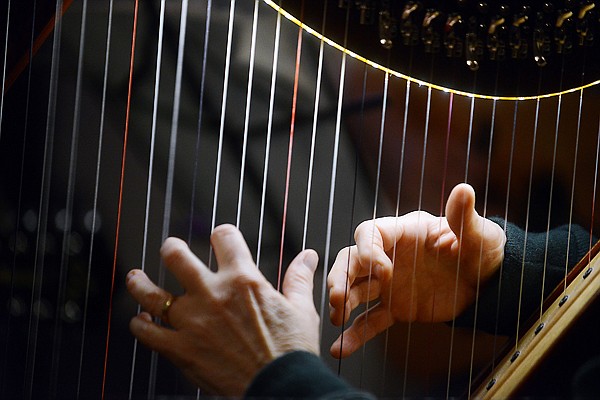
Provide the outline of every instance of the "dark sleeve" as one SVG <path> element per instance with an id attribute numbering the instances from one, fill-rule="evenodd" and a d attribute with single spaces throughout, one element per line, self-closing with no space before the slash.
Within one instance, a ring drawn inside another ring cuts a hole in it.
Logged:
<path id="1" fill-rule="evenodd" d="M 590 233 L 578 225 L 563 226 L 550 230 L 549 234 L 526 232 L 512 223 L 506 223 L 501 219 L 491 219 L 506 230 L 507 239 L 503 264 L 498 272 L 481 290 L 477 306 L 477 316 L 475 320 L 475 305 L 468 309 L 455 320 L 457 326 L 475 326 L 479 329 L 492 333 L 504 335 L 516 335 L 517 319 L 520 314 L 520 322 L 524 323 L 540 306 L 543 299 L 549 295 L 565 276 L 567 271 L 579 262 L 588 252 L 590 243 Z"/>
<path id="2" fill-rule="evenodd" d="M 341 399 L 374 400 L 373 396 L 367 393 L 356 390 L 335 374 L 314 354 L 302 351 L 296 351 L 284 355 L 274 361 L 261 370 L 254 379 L 247 391 L 245 397 L 247 399 L 284 398 L 291 399 Z"/>

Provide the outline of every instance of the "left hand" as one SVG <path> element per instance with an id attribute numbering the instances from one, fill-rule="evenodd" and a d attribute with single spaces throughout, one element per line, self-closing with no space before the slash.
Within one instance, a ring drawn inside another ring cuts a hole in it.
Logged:
<path id="1" fill-rule="evenodd" d="M 448 321 L 456 317 L 474 302 L 478 294 L 479 286 L 492 276 L 500 266 L 504 255 L 505 233 L 499 225 L 478 215 L 475 209 L 475 192 L 469 185 L 459 184 L 452 190 L 446 206 L 446 217 L 437 217 L 423 211 L 417 211 L 398 217 L 389 217 L 366 221 L 357 227 L 355 234 L 356 245 L 340 251 L 328 277 L 328 285 L 330 293 L 330 318 L 335 325 L 341 325 L 349 320 L 351 312 L 362 303 L 369 304 L 369 309 L 356 317 L 351 325 L 344 332 L 333 344 L 330 351 L 334 357 L 345 357 L 356 351 L 366 342 L 398 321 L 439 322 Z"/>
<path id="2" fill-rule="evenodd" d="M 179 368 L 189 380 L 207 392 L 229 396 L 241 396 L 259 370 L 276 358 L 288 352 L 302 350 L 319 354 L 319 318 L 314 306 L 312 294 L 314 273 L 319 258 L 313 250 L 302 251 L 291 263 L 285 276 L 281 294 L 266 280 L 254 263 L 250 252 L 240 232 L 231 225 L 221 225 L 214 230 L 211 239 L 219 269 L 216 273 L 209 270 L 191 251 L 183 241 L 173 238 L 167 239 L 161 249 L 161 255 L 167 267 L 184 287 L 185 294 L 176 298 L 157 286 L 140 270 L 132 270 L 127 277 L 127 289 L 146 311 L 131 319 L 130 330 L 142 343 L 165 356 Z M 171 327 L 156 325 L 151 316 L 159 317 Z M 165 304 L 172 299 L 171 306 Z"/>

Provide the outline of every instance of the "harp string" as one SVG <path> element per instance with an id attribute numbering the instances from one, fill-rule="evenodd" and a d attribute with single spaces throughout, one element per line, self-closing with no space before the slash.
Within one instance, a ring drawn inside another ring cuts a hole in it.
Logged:
<path id="1" fill-rule="evenodd" d="M 571 229 L 573 221 L 573 215 L 575 195 L 575 187 L 577 167 L 577 162 L 579 151 L 579 145 L 581 129 L 581 121 L 583 102 L 583 90 L 581 90 L 579 94 L 578 112 L 577 119 L 576 135 L 575 150 L 573 160 L 573 168 L 571 189 L 568 224 L 568 239 L 566 252 L 567 256 L 565 262 L 565 278 L 567 277 L 571 242 Z M 566 278 L 565 283 L 563 291 L 566 289 Z M 540 304 L 540 309 L 542 308 L 543 300 Z"/>
<path id="2" fill-rule="evenodd" d="M 430 121 L 432 88 L 428 86 L 427 91 L 427 96 L 425 116 L 425 124 L 423 132 L 423 142 L 421 155 L 420 178 L 419 182 L 417 211 L 422 211 L 423 191 L 425 179 L 425 169 L 426 163 Z M 406 352 L 404 362 L 404 366 L 402 390 L 403 396 L 406 394 L 408 382 L 409 360 L 411 347 L 412 335 L 414 327 L 410 317 L 407 325 Z M 410 294 L 415 293 L 415 289 L 414 285 L 417 267 L 417 256 L 420 239 L 418 235 L 415 239 L 413 254 L 414 259 L 411 274 L 411 281 Z M 412 294 L 409 302 L 408 315 L 412 317 L 414 310 L 414 302 Z M 417 219 L 416 226 L 421 226 L 421 221 L 420 214 L 417 214 Z"/>
<path id="3" fill-rule="evenodd" d="M 4 109 L 5 91 L 6 82 L 7 62 L 8 49 L 9 37 L 10 19 L 11 15 L 11 0 L 7 0 L 6 26 L 5 36 L 4 51 L 3 61 L 2 76 L 2 90 L 0 94 L 0 141 L 2 137 L 2 125 Z"/>
<path id="4" fill-rule="evenodd" d="M 257 32 L 258 28 L 259 0 L 255 0 L 254 5 L 252 24 L 251 45 L 250 50 L 249 73 L 247 87 L 244 124 L 242 152 L 240 174 L 236 223 L 236 227 L 240 227 L 241 212 L 242 206 L 242 199 L 244 187 L 248 138 L 250 115 L 252 92 L 254 77 Z"/>
<path id="5" fill-rule="evenodd" d="M 198 117 L 196 133 L 196 141 L 194 155 L 194 161 L 191 198 L 190 215 L 188 233 L 188 243 L 191 243 L 194 225 L 196 206 L 195 208 L 197 191 L 198 187 L 197 180 L 199 169 L 199 162 L 200 156 L 202 131 L 204 98 L 206 89 L 205 85 L 206 83 L 208 49 L 212 16 L 212 0 L 207 0 L 204 36 L 204 43 L 202 55 L 202 63 L 200 83 L 200 88 L 198 112 Z"/>
<path id="6" fill-rule="evenodd" d="M 178 46 L 176 66 L 175 83 L 173 98 L 173 109 L 172 113 L 168 157 L 167 176 L 164 203 L 163 224 L 162 228 L 161 243 L 169 236 L 172 207 L 172 197 L 175 168 L 176 147 L 177 143 L 180 108 L 183 65 L 183 60 L 185 44 L 188 9 L 188 0 L 183 0 L 181 4 Z M 155 396 L 157 371 L 158 365 L 158 352 L 152 352 L 151 359 L 148 395 L 151 399 Z M 158 272 L 157 286 L 164 287 L 165 281 L 165 268 L 161 265 Z M 161 64 L 157 64 L 158 69 Z"/>
<path id="7" fill-rule="evenodd" d="M 121 168 L 117 206 L 117 214 L 115 232 L 114 252 L 111 279 L 107 325 L 104 360 L 101 390 L 101 398 L 104 399 L 105 395 L 108 367 L 108 361 L 113 301 L 115 285 L 115 280 L 118 258 L 118 248 L 121 223 L 121 215 L 123 200 L 124 174 L 125 170 L 128 139 L 129 135 L 132 93 L 133 87 L 133 78 L 135 55 L 135 48 L 137 36 L 137 31 L 139 4 L 139 0 L 135 0 L 134 7 L 132 36 L 131 37 L 131 49 L 129 67 L 128 85 L 126 109 L 125 123 L 121 162 Z"/>
<path id="8" fill-rule="evenodd" d="M 157 44 L 155 72 L 152 117 L 152 121 L 150 137 L 150 144 L 148 168 L 148 174 L 146 188 L 145 213 L 144 219 L 140 269 L 146 272 L 146 266 L 147 246 L 149 230 L 150 210 L 150 203 L 152 187 L 154 167 L 155 146 L 157 126 L 158 106 L 163 47 L 164 25 L 166 1 L 162 0 L 160 5 L 158 35 Z M 129 392 L 129 398 L 132 397 L 136 368 L 138 341 L 135 337 L 133 343 L 133 348 L 130 371 Z M 136 314 L 141 313 L 141 306 L 138 304 Z M 151 363 L 155 362 L 153 357 Z"/>
<path id="9" fill-rule="evenodd" d="M 549 239 L 549 232 L 551 228 L 551 217 L 552 205 L 554 197 L 553 195 L 555 182 L 555 175 L 559 133 L 561 114 L 563 102 L 563 96 L 559 94 L 558 98 L 557 113 L 555 126 L 554 141 L 552 160 L 551 176 L 550 180 L 549 201 L 546 225 L 546 233 L 544 257 L 544 266 L 542 276 L 542 290 L 540 304 L 542 304 L 544 296 L 543 291 L 546 281 L 546 269 L 548 253 Z M 568 263 L 568 254 L 567 252 L 566 262 Z M 541 320 L 542 313 L 540 313 L 539 318 Z"/>
<path id="10" fill-rule="evenodd" d="M 278 13 L 276 18 L 275 37 L 273 52 L 272 72 L 271 76 L 267 131 L 265 145 L 265 150 L 262 185 L 259 223 L 258 240 L 256 260 L 257 267 L 260 267 L 261 254 L 264 222 L 267 185 L 271 146 L 271 140 L 273 128 L 273 122 L 277 76 L 277 70 L 279 59 L 279 53 L 281 30 L 281 14 Z"/>
<path id="11" fill-rule="evenodd" d="M 233 38 L 234 20 L 236 4 L 236 0 L 230 0 L 229 17 L 226 52 L 223 88 L 223 94 L 222 98 L 219 131 L 219 140 L 217 154 L 216 168 L 211 225 L 211 232 L 213 231 L 216 225 L 217 208 L 218 202 L 220 182 L 222 161 L 223 145 L 225 125 L 225 117 L 226 113 L 231 62 L 231 51 Z M 212 261 L 212 250 L 209 255 L 209 268 L 211 267 Z"/>
<path id="12" fill-rule="evenodd" d="M 96 167 L 94 183 L 93 205 L 92 209 L 90 227 L 90 248 L 88 257 L 84 304 L 82 323 L 82 332 L 76 396 L 80 398 L 84 358 L 84 348 L 86 340 L 91 279 L 92 265 L 95 246 L 96 232 L 98 228 L 98 202 L 101 165 L 101 160 L 103 148 L 104 133 L 107 101 L 108 75 L 110 60 L 110 52 L 112 33 L 114 2 L 113 0 L 109 0 L 108 8 L 107 27 L 107 31 L 105 49 L 101 102 L 100 121 L 98 135 L 98 143 L 96 157 Z"/>
<path id="13" fill-rule="evenodd" d="M 25 397 L 32 397 L 34 385 L 38 339 L 38 334 L 42 293 L 42 284 L 45 262 L 44 254 L 46 247 L 49 200 L 51 181 L 51 173 L 53 158 L 56 111 L 56 103 L 58 87 L 58 76 L 62 19 L 62 1 L 58 0 L 56 4 L 53 45 L 52 43 L 52 55 L 48 101 L 45 144 L 44 149 L 42 179 L 40 189 L 40 197 L 37 226 L 36 246 L 32 286 L 30 314 L 28 334 L 28 343 L 26 355 L 26 370 L 24 386 Z"/>
<path id="14" fill-rule="evenodd" d="M 74 0 L 63 0 L 62 8 L 60 13 L 55 13 L 41 31 L 40 33 L 31 44 L 30 51 L 26 52 L 24 55 L 10 71 L 6 80 L 4 91 L 6 91 L 11 88 L 14 83 L 31 61 L 33 57 L 39 50 L 49 37 L 55 30 L 56 20 L 58 19 L 58 15 L 62 16 L 69 8 Z M 35 31 L 35 27 L 31 28 Z M 34 7 L 34 12 L 35 10 L 37 7 Z"/>
<path id="15" fill-rule="evenodd" d="M 494 141 L 495 127 L 495 118 L 493 118 L 490 133 L 485 182 L 483 208 L 481 215 L 483 218 L 487 218 L 488 197 L 489 193 L 491 166 L 492 154 Z M 469 395 L 473 377 L 473 373 L 475 346 L 477 321 L 479 308 L 479 302 L 475 301 L 474 319 L 471 342 L 469 369 Z M 481 240 L 479 252 L 478 273 L 475 298 L 478 299 L 480 291 L 480 282 L 481 266 L 483 258 L 483 240 Z M 485 225 L 483 225 L 481 235 L 485 236 Z"/>
<path id="16" fill-rule="evenodd" d="M 11 261 L 9 302 L 10 311 L 11 311 L 15 301 L 14 297 L 15 289 L 15 279 L 17 268 L 17 251 L 19 238 L 22 233 L 19 222 L 21 214 L 24 185 L 24 179 L 25 163 L 26 157 L 25 152 L 27 140 L 29 107 L 30 103 L 32 74 L 30 63 L 25 67 L 27 70 L 27 81 L 23 132 L 22 141 L 23 145 L 20 157 L 20 170 L 18 187 L 17 210 L 15 221 L 16 229 L 13 256 Z M 0 388 L 2 394 L 6 394 L 7 370 L 10 341 L 12 326 L 12 313 L 8 311 L 6 322 L 5 344 L 4 351 L 1 387 Z M 31 53 L 35 36 L 35 25 L 37 0 L 34 0 L 32 7 L 32 27 L 30 37 L 30 60 L 32 57 Z M 7 25 L 10 17 L 10 11 L 7 15 Z M 0 130 L 3 128 L 0 120 Z M 2 96 L 6 93 L 3 89 Z M 8 38 L 8 29 L 7 31 L 7 40 Z M 1 107 L 4 108 L 4 102 Z M 8 39 L 6 43 L 8 45 Z"/>
<path id="17" fill-rule="evenodd" d="M 535 155 L 537 143 L 537 138 L 539 125 L 540 105 L 541 99 L 536 99 L 536 105 L 533 132 L 532 149 L 531 151 L 530 162 L 527 203 L 524 234 L 523 254 L 526 254 L 527 246 L 527 240 L 529 231 L 530 213 L 532 200 L 533 172 L 535 159 Z M 521 262 L 521 269 L 520 284 L 518 305 L 516 329 L 515 330 L 515 348 L 517 348 L 519 343 L 519 337 L 521 314 L 522 295 L 525 263 L 524 256 Z"/>
<path id="18" fill-rule="evenodd" d="M 87 0 L 83 0 L 82 5 L 80 36 L 78 55 L 74 111 L 73 116 L 73 125 L 71 137 L 71 146 L 69 158 L 68 179 L 66 193 L 66 202 L 61 222 L 63 232 L 61 256 L 59 271 L 58 292 L 57 304 L 55 316 L 54 334 L 51 367 L 50 393 L 54 398 L 57 394 L 58 376 L 60 361 L 62 337 L 62 319 L 63 307 L 66 307 L 67 274 L 69 269 L 69 253 L 71 245 L 71 239 L 76 170 L 76 166 L 78 155 L 78 146 L 80 130 L 80 125 L 82 94 L 83 62 L 85 50 L 85 41 L 87 25 Z"/>
<path id="19" fill-rule="evenodd" d="M 328 208 L 325 246 L 324 257 L 325 262 L 328 262 L 330 256 L 333 219 L 333 213 L 338 163 L 340 136 L 342 128 L 342 117 L 344 92 L 346 81 L 346 76 L 347 60 L 346 53 L 343 53 L 340 66 L 339 79 L 339 85 L 337 99 L 336 118 L 332 159 L 332 168 L 330 178 L 330 187 Z M 326 291 L 328 268 L 323 268 L 322 285 L 321 292 L 322 294 L 319 315 L 325 315 Z M 344 41 L 347 40 L 349 20 L 349 7 L 346 14 Z M 320 337 L 323 337 L 323 320 L 321 317 L 320 324 Z"/>
<path id="20" fill-rule="evenodd" d="M 364 135 L 362 134 L 365 130 L 365 103 L 367 86 L 368 66 L 364 64 L 363 68 L 362 89 L 360 100 L 360 116 L 361 134 L 359 137 L 359 146 L 363 146 L 363 141 Z M 358 155 L 358 151 L 355 149 L 355 160 L 354 183 L 352 198 L 352 209 L 351 226 L 354 226 L 355 214 L 356 209 L 355 208 L 357 192 Z M 348 286 L 345 286 L 344 291 L 344 304 L 342 314 L 346 316 L 346 304 L 349 295 L 348 290 Z M 342 362 L 341 353 L 343 346 L 340 346 L 340 351 L 337 364 L 337 372 L 338 376 L 341 375 Z M 342 324 L 339 330 L 341 343 L 344 344 L 345 323 Z M 346 261 L 346 275 L 349 275 L 349 269 L 351 253 L 349 251 Z M 352 244 L 353 233 L 351 229 L 348 233 L 348 245 Z M 323 291 L 323 296 L 326 294 Z"/>
<path id="21" fill-rule="evenodd" d="M 380 184 L 382 160 L 385 126 L 387 107 L 389 83 L 389 74 L 385 72 L 384 76 L 383 99 L 379 131 L 379 139 L 375 185 L 373 205 L 372 220 L 373 222 L 371 235 L 372 235 L 371 249 L 374 249 L 375 243 L 375 220 L 377 217 L 377 208 L 380 189 Z M 369 276 L 367 282 L 367 296 L 366 309 L 370 310 L 371 287 L 373 267 L 373 261 L 371 256 L 369 263 Z M 361 364 L 359 383 L 362 388 L 364 368 L 366 356 L 366 345 L 362 347 L 362 357 L 363 361 Z M 365 318 L 365 323 L 363 327 L 363 342 L 366 342 L 369 315 L 367 311 Z"/>
<path id="22" fill-rule="evenodd" d="M 515 153 L 517 128 L 519 101 L 513 101 L 513 117 L 511 131 L 511 144 L 509 156 L 509 163 L 506 187 L 506 194 L 504 204 L 505 203 L 502 228 L 505 233 L 507 228 L 510 199 L 514 157 Z M 498 285 L 497 305 L 495 310 L 496 322 L 494 328 L 494 338 L 491 352 L 492 356 L 491 367 L 495 368 L 496 359 L 498 352 L 499 340 L 498 336 L 500 308 L 500 295 L 502 287 L 501 279 Z M 502 262 L 499 267 L 499 273 L 502 277 L 502 272 L 505 264 Z"/>
<path id="23" fill-rule="evenodd" d="M 322 80 L 324 56 L 324 41 L 321 37 L 319 41 L 319 46 L 315 94 L 313 110 L 310 153 L 309 162 L 306 194 L 302 246 L 302 250 L 306 249 L 309 215 L 313 182 L 313 176 L 315 152 L 317 131 Z M 324 3 L 323 14 L 322 31 L 324 32 L 326 24 L 326 20 L 327 0 L 325 0 Z"/>
<path id="24" fill-rule="evenodd" d="M 298 89 L 300 70 L 300 65 L 302 50 L 302 38 L 303 30 L 301 26 L 298 29 L 294 78 L 291 117 L 287 158 L 284 199 L 282 221 L 280 244 L 280 249 L 278 269 L 277 290 L 280 290 L 282 277 L 284 245 L 287 217 L 289 193 L 292 159 L 294 140 L 296 117 L 296 113 L 298 93 Z M 304 2 L 302 5 L 302 11 L 304 8 Z"/>
<path id="25" fill-rule="evenodd" d="M 407 129 L 411 82 L 407 80 L 405 90 L 405 96 L 403 105 L 404 111 L 401 134 L 401 141 L 400 158 L 398 170 L 398 181 L 396 189 L 396 199 L 394 216 L 396 217 L 394 229 L 394 242 L 392 250 L 392 260 L 396 259 L 397 246 L 398 218 L 400 214 L 400 201 L 402 192 L 402 188 L 404 167 Z M 385 332 L 384 345 L 384 351 L 382 367 L 382 374 L 383 378 L 382 383 L 382 391 L 386 389 L 387 370 L 389 347 L 390 331 L 388 327 Z M 390 292 L 388 298 L 388 302 L 391 308 L 391 299 L 393 287 L 393 282 L 390 288 Z"/>
<path id="26" fill-rule="evenodd" d="M 446 382 L 446 398 L 450 398 L 450 392 L 452 380 L 452 375 L 454 354 L 455 334 L 455 322 L 454 319 L 451 323 L 449 346 L 449 351 Z M 470 106 L 467 144 L 466 153 L 464 181 L 468 182 L 469 165 L 470 161 L 473 127 L 475 104 L 475 98 L 471 98 Z M 460 262 L 462 254 L 462 246 L 459 246 L 458 251 L 458 258 L 459 262 L 455 280 L 455 292 L 458 293 L 458 285 L 460 266 Z M 464 219 L 461 218 L 460 232 L 458 236 L 462 237 L 464 226 Z M 453 309 L 456 310 L 457 306 L 457 296 L 454 295 Z"/>

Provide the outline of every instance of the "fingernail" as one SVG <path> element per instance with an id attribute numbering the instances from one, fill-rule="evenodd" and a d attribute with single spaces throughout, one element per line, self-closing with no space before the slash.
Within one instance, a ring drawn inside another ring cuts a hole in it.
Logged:
<path id="1" fill-rule="evenodd" d="M 126 276 L 126 283 L 128 283 L 135 274 L 135 270 L 131 270 L 131 272 L 130 270 Z"/>
<path id="2" fill-rule="evenodd" d="M 318 262 L 318 255 L 313 251 L 306 251 L 302 260 L 304 265 L 308 267 L 312 270 L 315 270 L 317 266 Z"/>

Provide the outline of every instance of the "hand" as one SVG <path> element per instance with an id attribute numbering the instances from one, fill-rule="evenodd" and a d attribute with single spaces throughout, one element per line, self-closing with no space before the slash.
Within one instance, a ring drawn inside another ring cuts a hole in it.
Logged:
<path id="1" fill-rule="evenodd" d="M 216 273 L 209 270 L 191 251 L 183 241 L 173 238 L 167 239 L 161 249 L 161 255 L 166 265 L 185 289 L 185 294 L 176 298 L 157 286 L 140 270 L 132 270 L 127 277 L 127 289 L 146 311 L 131 319 L 130 330 L 142 343 L 168 358 L 196 385 L 211 393 L 229 396 L 241 396 L 260 369 L 279 356 L 295 350 L 303 350 L 319 354 L 319 319 L 312 298 L 314 272 L 319 258 L 313 250 L 303 251 L 292 261 L 284 278 L 282 294 L 275 290 L 256 267 L 249 250 L 240 232 L 232 226 L 224 225 L 214 229 L 211 239 L 219 269 Z M 152 316 L 159 317 L 171 327 L 159 326 L 152 321 Z M 172 300 L 171 306 L 167 305 L 167 300 Z"/>
<path id="2" fill-rule="evenodd" d="M 351 326 L 345 330 L 342 345 L 341 336 L 332 344 L 331 353 L 334 357 L 345 357 L 353 353 L 366 342 L 398 321 L 440 322 L 452 320 L 475 301 L 480 283 L 489 279 L 498 268 L 503 258 L 505 238 L 502 228 L 493 222 L 479 216 L 474 208 L 475 200 L 474 190 L 468 184 L 460 184 L 452 190 L 446 206 L 446 217 L 435 217 L 423 211 L 413 212 L 397 218 L 389 217 L 367 221 L 358 226 L 355 232 L 356 245 L 340 251 L 328 277 L 328 286 L 330 294 L 330 318 L 336 326 L 348 321 L 351 311 L 361 304 L 379 299 L 379 302 L 357 317 Z"/>

